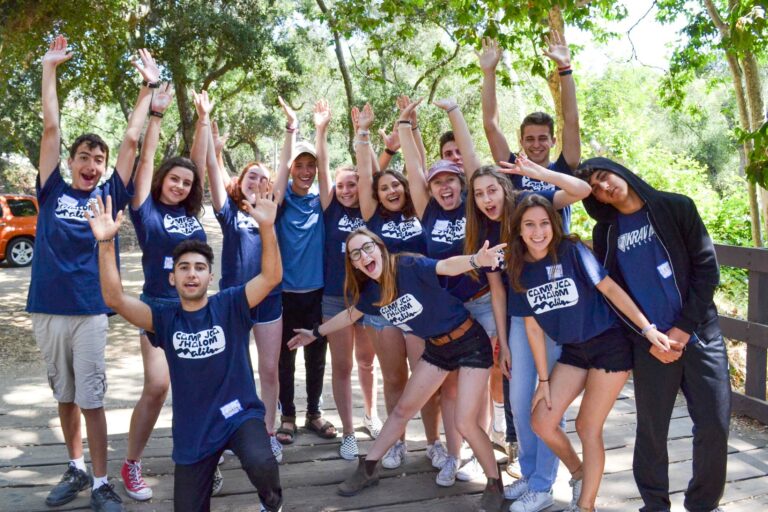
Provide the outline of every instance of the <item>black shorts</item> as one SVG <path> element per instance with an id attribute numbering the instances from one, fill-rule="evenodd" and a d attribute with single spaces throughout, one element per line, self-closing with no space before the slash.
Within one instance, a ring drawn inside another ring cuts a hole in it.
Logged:
<path id="1" fill-rule="evenodd" d="M 633 367 L 633 353 L 631 341 L 626 336 L 622 328 L 617 326 L 611 328 L 587 341 L 582 343 L 566 344 L 562 345 L 562 352 L 557 362 L 587 370 L 592 369 L 599 369 L 611 372 L 630 371 Z"/>
<path id="2" fill-rule="evenodd" d="M 490 340 L 486 332 L 479 323 L 473 321 L 472 325 L 463 336 L 442 346 L 436 346 L 426 339 L 424 352 L 421 359 L 445 371 L 453 371 L 461 367 L 488 369 L 493 365 L 493 353 Z"/>

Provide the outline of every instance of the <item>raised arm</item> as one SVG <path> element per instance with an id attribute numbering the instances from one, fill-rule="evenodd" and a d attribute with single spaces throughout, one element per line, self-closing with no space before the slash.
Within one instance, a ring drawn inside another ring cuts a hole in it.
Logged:
<path id="1" fill-rule="evenodd" d="M 365 221 L 369 220 L 374 214 L 378 206 L 378 202 L 374 199 L 373 194 L 372 170 L 373 162 L 372 153 L 370 149 L 370 140 L 369 131 L 374 119 L 374 114 L 368 102 L 361 112 L 357 107 L 353 107 L 351 114 L 353 120 L 353 124 L 358 126 L 356 137 L 354 145 L 357 163 L 358 177 L 358 194 L 361 213 Z"/>
<path id="2" fill-rule="evenodd" d="M 397 153 L 401 146 L 399 137 L 397 120 L 396 121 L 390 134 L 388 134 L 382 127 L 379 131 L 379 134 L 382 140 L 384 146 L 384 150 L 378 155 L 378 163 L 379 169 L 386 169 L 389 165 L 393 156 Z M 355 133 L 357 130 L 355 126 Z"/>
<path id="3" fill-rule="evenodd" d="M 555 192 L 554 197 L 553 204 L 555 208 L 560 209 L 588 197 L 591 192 L 589 184 L 579 178 L 550 170 L 536 164 L 529 160 L 525 154 L 521 152 L 518 155 L 514 164 L 511 164 L 505 161 L 499 161 L 500 171 L 507 174 L 513 174 L 525 176 L 552 184 L 561 189 Z"/>
<path id="4" fill-rule="evenodd" d="M 40 145 L 39 176 L 41 188 L 60 162 L 60 149 L 61 139 L 59 105 L 57 94 L 56 72 L 57 66 L 69 60 L 73 55 L 67 51 L 67 40 L 61 34 L 54 38 L 42 60 L 42 99 L 43 131 Z"/>
<path id="5" fill-rule="evenodd" d="M 579 119 L 576 95 L 575 82 L 572 75 L 570 54 L 568 46 L 563 35 L 556 31 L 552 31 L 547 37 L 547 48 L 543 53 L 557 65 L 560 78 L 561 92 L 561 106 L 563 114 L 562 149 L 562 153 L 566 162 L 570 168 L 575 170 L 579 164 L 581 153 L 581 147 Z"/>
<path id="6" fill-rule="evenodd" d="M 252 206 L 248 201 L 243 201 L 243 205 L 247 208 L 249 213 L 258 223 L 262 246 L 261 265 L 261 273 L 247 282 L 245 290 L 250 309 L 254 307 L 262 301 L 274 287 L 278 285 L 282 279 L 282 264 L 274 226 L 277 210 L 277 202 L 273 194 L 273 186 L 264 180 L 260 183 L 258 192 L 256 196 L 256 205 Z"/>
<path id="7" fill-rule="evenodd" d="M 496 68 L 502 56 L 502 50 L 499 46 L 497 41 L 487 37 L 482 40 L 482 51 L 476 53 L 483 74 L 482 95 L 483 126 L 494 161 L 508 161 L 510 154 L 510 150 L 507 140 L 503 134 L 499 125 L 499 117 L 496 94 Z"/>
<path id="8" fill-rule="evenodd" d="M 487 239 L 478 252 L 472 255 L 464 255 L 452 257 L 438 261 L 436 265 L 436 272 L 438 275 L 455 276 L 484 267 L 495 269 L 502 263 L 504 258 L 502 249 L 507 246 L 505 242 L 490 248 Z"/>
<path id="9" fill-rule="evenodd" d="M 308 345 L 319 338 L 315 335 L 315 331 L 322 337 L 327 336 L 341 329 L 352 325 L 364 315 L 358 310 L 354 306 L 342 311 L 324 323 L 318 326 L 316 330 L 302 329 L 294 329 L 296 335 L 288 341 L 288 348 L 294 351 L 300 347 Z"/>
<path id="10" fill-rule="evenodd" d="M 472 174 L 482 165 L 477 155 L 468 127 L 458 104 L 454 99 L 444 99 L 435 101 L 435 105 L 442 109 L 447 113 L 452 126 L 455 140 L 463 159 L 463 164 L 467 182 L 471 180 Z"/>
<path id="11" fill-rule="evenodd" d="M 135 210 L 139 209 L 150 194 L 154 167 L 154 159 L 159 139 L 162 117 L 164 113 L 171 103 L 173 92 L 170 82 L 159 89 L 152 99 L 150 108 L 152 113 L 147 127 L 137 172 L 134 179 L 135 192 L 131 202 L 131 207 Z"/>
<path id="12" fill-rule="evenodd" d="M 291 158 L 298 128 L 298 119 L 294 110 L 286 103 L 282 97 L 279 97 L 279 103 L 286 117 L 286 124 L 284 142 L 281 153 L 274 190 L 275 194 L 278 198 L 278 204 L 281 204 L 284 199 L 287 189 L 290 172 L 289 162 Z"/>
<path id="13" fill-rule="evenodd" d="M 411 195 L 418 219 L 422 218 L 430 198 L 429 193 L 429 189 L 422 163 L 420 151 L 419 152 L 412 128 L 411 112 L 415 110 L 421 102 L 422 98 L 409 104 L 402 110 L 398 123 L 398 130 L 406 168 L 408 169 L 407 178 L 409 185 Z"/>
<path id="14" fill-rule="evenodd" d="M 327 136 L 328 127 L 331 120 L 331 110 L 327 100 L 323 99 L 316 102 L 313 118 L 316 130 L 317 173 L 320 199 L 322 209 L 325 210 L 330 204 L 332 199 L 333 187 L 330 175 Z"/>
<path id="15" fill-rule="evenodd" d="M 116 264 L 115 239 L 122 221 L 123 211 L 118 212 L 116 219 L 112 219 L 112 201 L 111 196 L 107 195 L 106 204 L 103 203 L 101 197 L 97 195 L 97 205 L 91 202 L 91 211 L 85 213 L 98 246 L 99 273 L 102 296 L 106 305 L 122 316 L 130 323 L 147 331 L 153 332 L 152 312 L 149 306 L 137 298 L 124 293 L 119 272 Z"/>
<path id="16" fill-rule="evenodd" d="M 427 169 L 426 164 L 426 152 L 418 123 L 418 117 L 417 110 L 414 108 L 410 110 L 408 119 L 411 121 L 411 129 L 413 133 L 413 138 L 420 157 L 420 167 L 424 173 Z M 397 106 L 401 111 L 401 115 L 398 121 L 398 128 L 399 126 L 399 120 L 403 119 L 402 112 L 403 110 L 413 103 L 407 95 L 400 95 L 397 100 Z M 405 167 L 406 174 L 409 170 L 407 164 Z"/>

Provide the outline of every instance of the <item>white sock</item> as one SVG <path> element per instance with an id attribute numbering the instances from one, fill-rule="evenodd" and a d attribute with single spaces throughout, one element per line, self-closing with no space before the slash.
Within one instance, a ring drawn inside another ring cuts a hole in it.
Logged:
<path id="1" fill-rule="evenodd" d="M 504 432 L 506 429 L 505 413 L 504 408 L 504 404 L 493 401 L 493 429 L 498 432 Z"/>
<path id="2" fill-rule="evenodd" d="M 99 477 L 94 477 L 93 480 L 93 485 L 92 490 L 96 490 L 97 489 L 103 485 L 106 485 L 108 482 L 108 477 L 106 474 L 105 476 Z"/>
<path id="3" fill-rule="evenodd" d="M 84 455 L 79 458 L 70 460 L 70 463 L 75 465 L 76 468 L 84 472 L 87 472 L 86 467 L 84 460 Z"/>

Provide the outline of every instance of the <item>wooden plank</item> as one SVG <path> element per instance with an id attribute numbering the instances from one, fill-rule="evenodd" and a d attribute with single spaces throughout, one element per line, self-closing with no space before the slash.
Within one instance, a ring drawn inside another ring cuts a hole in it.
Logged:
<path id="1" fill-rule="evenodd" d="M 758 346 L 754 343 L 747 346 L 746 376 L 745 383 L 745 395 L 762 400 L 766 400 L 766 387 L 768 352 L 765 346 Z M 749 271 L 749 289 L 748 320 L 755 323 L 768 324 L 768 273 Z M 764 336 L 762 341 L 768 341 L 768 336 Z"/>
<path id="2" fill-rule="evenodd" d="M 720 315 L 719 320 L 723 335 L 731 340 L 744 342 L 757 347 L 768 348 L 768 325 L 752 322 L 746 320 Z"/>
<path id="3" fill-rule="evenodd" d="M 732 267 L 742 268 L 759 272 L 768 273 L 768 249 L 732 246 L 720 244 L 715 244 L 716 253 L 719 264 Z"/>
<path id="4" fill-rule="evenodd" d="M 736 392 L 732 392 L 732 412 L 736 414 L 740 414 L 757 420 L 766 425 L 768 425 L 768 401 L 758 399 Z"/>

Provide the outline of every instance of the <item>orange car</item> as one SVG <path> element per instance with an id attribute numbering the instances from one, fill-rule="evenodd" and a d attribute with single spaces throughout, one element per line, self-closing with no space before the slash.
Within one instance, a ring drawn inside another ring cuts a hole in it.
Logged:
<path id="1" fill-rule="evenodd" d="M 6 260 L 10 266 L 26 266 L 31 264 L 34 252 L 34 244 L 38 211 L 37 199 L 33 196 L 21 195 L 0 194 L 0 261 Z"/>

